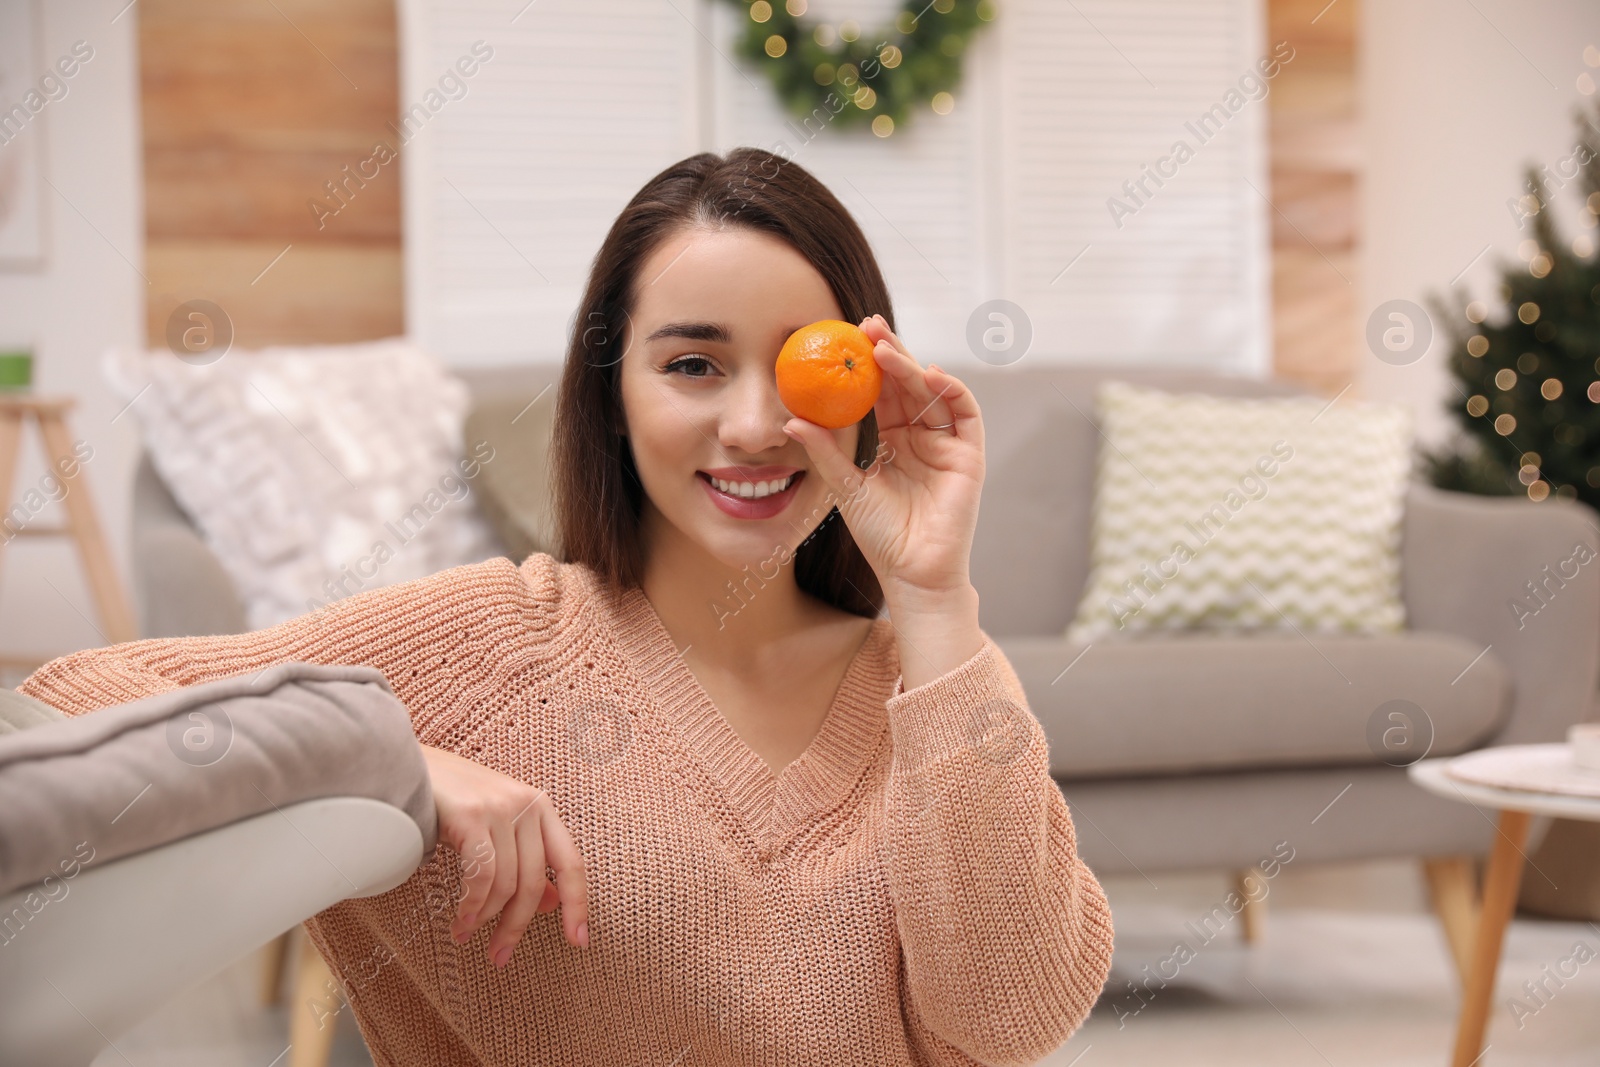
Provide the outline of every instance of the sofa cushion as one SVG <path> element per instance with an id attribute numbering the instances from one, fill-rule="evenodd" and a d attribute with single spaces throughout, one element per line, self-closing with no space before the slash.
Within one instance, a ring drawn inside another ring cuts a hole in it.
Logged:
<path id="1" fill-rule="evenodd" d="M 1097 399 L 1107 446 L 1100 451 L 1093 509 L 1092 573 L 1067 639 L 1086 642 L 1128 631 L 1187 630 L 1370 634 L 1399 631 L 1404 623 L 1399 560 L 1403 506 L 1411 458 L 1410 414 L 1396 405 L 1300 398 L 1226 398 L 1152 390 L 1114 381 L 1103 384 Z"/>
<path id="2" fill-rule="evenodd" d="M 971 556 L 971 581 L 981 591 L 980 622 L 992 636 L 1062 634 L 1084 590 L 1089 567 L 1090 514 L 1096 459 L 1101 443 L 1095 400 L 1100 384 L 1110 377 L 1168 391 L 1237 396 L 1294 396 L 1304 390 L 1285 380 L 1226 376 L 1176 368 L 1050 366 L 1025 362 L 1008 367 L 963 369 L 961 376 L 984 410 L 986 467 L 982 502 Z"/>
<path id="3" fill-rule="evenodd" d="M 1305 765 L 1400 763 L 1465 751 L 1489 741 L 1509 717 L 1512 693 L 1510 674 L 1493 652 L 1453 635 L 1406 631 L 1396 635 L 1318 637 L 1314 644 L 1297 636 L 1161 635 L 1081 646 L 1055 639 L 1014 638 L 997 641 L 1010 659 L 1049 738 L 1052 773 L 1060 779 L 1164 775 Z M 1413 730 L 1410 747 L 1400 747 L 1408 728 Z"/>
<path id="4" fill-rule="evenodd" d="M 556 552 L 555 521 L 548 459 L 554 422 L 556 392 L 552 384 L 519 378 L 491 392 L 475 396 L 464 426 L 466 440 L 486 442 L 494 455 L 503 461 L 484 464 L 475 492 L 481 509 L 512 559 L 521 560 L 535 552 Z"/>
<path id="5" fill-rule="evenodd" d="M 328 796 L 361 796 L 383 801 L 410 814 L 422 833 L 425 860 L 437 844 L 437 818 L 429 776 L 406 709 L 377 668 L 289 662 L 0 735 L 0 895 L 85 862 L 103 863 L 299 801 Z"/>
<path id="6" fill-rule="evenodd" d="M 250 628 L 263 628 L 355 593 L 495 556 L 499 548 L 471 500 L 472 483 L 489 459 L 487 451 L 461 439 L 469 392 L 437 359 L 401 337 L 348 344 L 270 347 L 194 364 L 165 351 L 110 351 L 104 360 L 108 382 L 138 422 L 152 464 L 185 513 L 191 517 L 239 593 Z"/>

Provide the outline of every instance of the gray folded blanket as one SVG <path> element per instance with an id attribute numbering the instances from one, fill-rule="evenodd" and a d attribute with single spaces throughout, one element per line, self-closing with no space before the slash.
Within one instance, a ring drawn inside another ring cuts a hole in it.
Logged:
<path id="1" fill-rule="evenodd" d="M 362 796 L 386 802 L 410 814 L 422 833 L 424 862 L 437 846 L 437 817 L 428 773 L 407 711 L 377 668 L 288 662 L 76 716 L 0 734 L 0 894 L 76 869 L 91 854 L 96 865 L 303 800 L 329 796 Z"/>

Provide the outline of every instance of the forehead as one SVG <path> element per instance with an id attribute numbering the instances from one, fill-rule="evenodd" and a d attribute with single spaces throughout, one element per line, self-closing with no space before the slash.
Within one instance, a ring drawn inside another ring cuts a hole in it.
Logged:
<path id="1" fill-rule="evenodd" d="M 842 313 L 826 280 L 804 256 L 778 237 L 738 226 L 717 230 L 698 228 L 680 230 L 661 242 L 647 257 L 638 274 L 633 321 L 646 337 L 665 322 L 692 319 L 727 323 L 733 330 L 771 328 L 794 323 L 804 324 L 823 318 L 838 318 Z"/>

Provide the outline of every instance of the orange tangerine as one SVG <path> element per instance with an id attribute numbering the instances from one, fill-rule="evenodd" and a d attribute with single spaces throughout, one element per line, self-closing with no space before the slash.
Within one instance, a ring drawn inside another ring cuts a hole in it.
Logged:
<path id="1" fill-rule="evenodd" d="M 873 409 L 882 388 L 882 373 L 873 356 L 874 344 L 862 329 L 850 323 L 830 319 L 813 322 L 793 332 L 783 345 L 776 362 L 777 387 L 783 404 L 793 415 L 831 429 L 843 428 L 859 421 Z"/>

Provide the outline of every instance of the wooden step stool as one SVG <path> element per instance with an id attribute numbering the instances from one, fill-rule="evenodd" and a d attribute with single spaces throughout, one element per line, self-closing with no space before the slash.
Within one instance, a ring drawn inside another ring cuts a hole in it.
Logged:
<path id="1" fill-rule="evenodd" d="M 18 536 L 71 537 L 75 542 L 102 625 L 100 636 L 109 644 L 134 640 L 138 637 L 136 622 L 91 500 L 83 470 L 83 463 L 76 455 L 64 415 L 77 403 L 73 398 L 0 393 L 0 550 Z M 12 498 L 24 424 L 30 419 L 37 425 L 48 470 L 59 478 L 64 489 L 59 501 L 65 508 L 66 523 L 48 526 L 34 523 L 30 514 L 18 522 Z M 0 656 L 0 668 L 31 669 L 42 664 L 37 658 Z"/>

